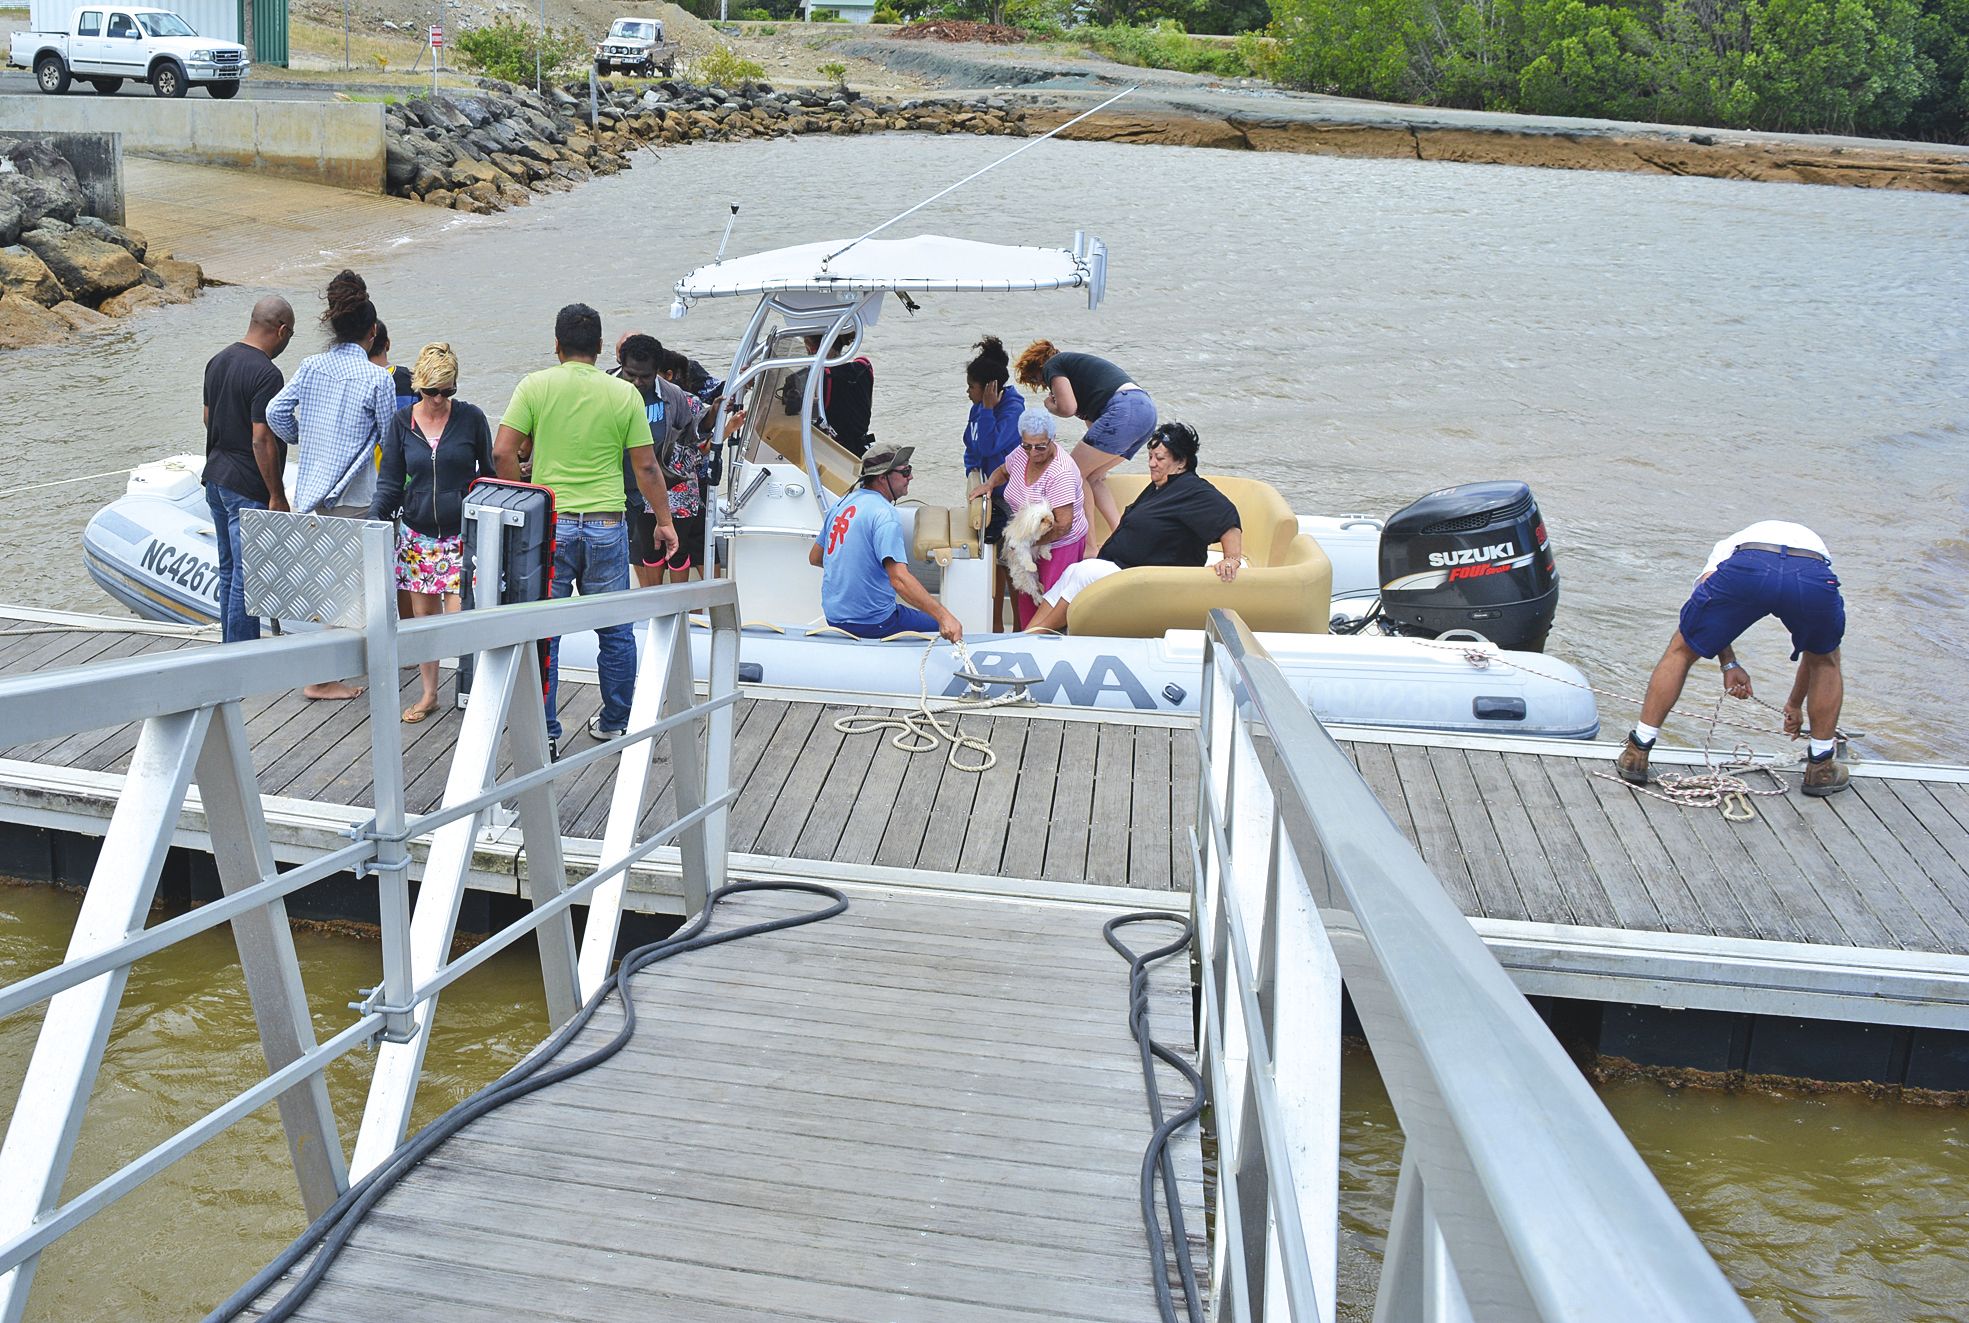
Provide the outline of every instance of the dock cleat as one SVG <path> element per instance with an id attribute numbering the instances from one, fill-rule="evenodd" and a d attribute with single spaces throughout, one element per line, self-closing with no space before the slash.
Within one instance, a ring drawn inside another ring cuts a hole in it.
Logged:
<path id="1" fill-rule="evenodd" d="M 1648 767 L 1653 741 L 1643 744 L 1636 740 L 1634 734 L 1630 731 L 1616 760 L 1616 770 L 1622 779 L 1634 785 L 1646 785 L 1649 779 Z"/>
<path id="2" fill-rule="evenodd" d="M 1848 788 L 1850 781 L 1850 771 L 1838 758 L 1835 750 L 1822 755 L 1808 757 L 1804 770 L 1802 790 L 1807 797 L 1826 797 Z"/>

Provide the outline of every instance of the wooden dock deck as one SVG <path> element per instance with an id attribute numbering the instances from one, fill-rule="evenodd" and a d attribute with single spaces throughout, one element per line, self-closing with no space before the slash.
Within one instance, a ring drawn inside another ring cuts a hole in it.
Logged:
<path id="1" fill-rule="evenodd" d="M 1969 769 L 1860 763 L 1850 792 L 1815 802 L 1796 794 L 1756 800 L 1757 819 L 1744 825 L 1651 799 L 1603 777 L 1614 750 L 1606 744 L 1344 729 L 1335 733 L 1394 820 L 1527 990 L 1594 998 L 1611 982 L 1653 1004 L 1708 1006 L 1747 987 L 1772 993 L 1761 1009 L 1969 1029 Z M 965 718 L 965 729 L 989 737 L 999 764 L 981 776 L 949 769 L 938 754 L 905 755 L 879 734 L 840 735 L 836 716 L 888 708 L 753 691 L 742 702 L 734 745 L 731 849 L 740 876 L 795 859 L 827 876 L 893 879 L 952 874 L 998 890 L 1090 885 L 1148 892 L 1186 892 L 1198 762 L 1189 718 L 1011 708 Z M 276 824 L 301 850 L 364 814 L 370 789 L 362 705 L 310 703 L 291 693 L 248 707 L 256 763 Z M 0 821 L 82 830 L 105 820 L 136 735 L 128 727 L 0 751 Z M 0 674 L 199 644 L 167 634 L 57 631 L 0 637 Z M 450 714 L 405 732 L 411 811 L 436 806 L 458 721 Z M 608 764 L 596 764 L 563 792 L 560 814 L 573 863 L 591 857 L 607 808 Z M 480 885 L 510 892 L 519 862 L 492 842 Z M 593 686 L 568 685 L 564 725 L 578 733 L 599 701 Z M 660 766 L 650 787 L 645 825 L 670 816 L 667 769 Z M 674 882 L 643 878 L 642 907 L 674 908 Z M 1662 750 L 1657 767 L 1700 761 L 1699 754 Z"/>
<path id="2" fill-rule="evenodd" d="M 337 1323 L 363 1318 L 616 1320 L 688 1319 L 703 1323 L 1069 1320 L 1133 1323 L 1156 1314 L 1138 1193 L 1142 1151 L 1152 1128 L 1127 1013 L 1128 967 L 1101 938 L 1115 907 L 853 889 L 845 915 L 686 954 L 648 968 L 633 980 L 640 1031 L 625 1050 L 596 1069 L 517 1101 L 472 1124 L 386 1195 L 296 1317 Z M 1152 970 L 1152 1028 L 1158 1039 L 1194 1058 L 1186 961 Z M 1193 1126 L 1175 1150 L 1194 1260 L 1207 1273 L 1201 1152 Z M 719 906 L 719 929 L 813 909 L 815 897 L 748 892 Z M 618 1032 L 621 1012 L 613 1001 L 563 1054 L 567 1061 Z M 1168 940 L 1159 924 L 1129 936 L 1142 949 Z"/>

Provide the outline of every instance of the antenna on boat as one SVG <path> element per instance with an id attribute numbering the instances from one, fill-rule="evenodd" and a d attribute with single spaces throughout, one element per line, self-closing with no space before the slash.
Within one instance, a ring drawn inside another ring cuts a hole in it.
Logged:
<path id="1" fill-rule="evenodd" d="M 714 259 L 714 265 L 722 261 L 739 209 L 739 204 L 733 203 L 730 206 L 730 214 Z"/>
<path id="2" fill-rule="evenodd" d="M 1104 109 L 1140 88 L 1140 84 L 1130 86 L 1103 102 L 1062 123 L 1046 133 L 1030 140 L 1004 156 L 878 225 L 825 256 L 819 264 L 824 273 L 830 262 L 865 240 L 973 181 L 1031 148 Z"/>

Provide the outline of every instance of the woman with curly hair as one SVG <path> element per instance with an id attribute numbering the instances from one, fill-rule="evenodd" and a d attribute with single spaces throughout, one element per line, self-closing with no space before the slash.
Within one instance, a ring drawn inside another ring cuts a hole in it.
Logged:
<path id="1" fill-rule="evenodd" d="M 1158 422 L 1156 407 L 1148 393 L 1132 381 L 1126 371 L 1107 360 L 1089 354 L 1060 351 L 1049 339 L 1034 341 L 1017 359 L 1017 379 L 1040 393 L 1047 411 L 1060 418 L 1077 418 L 1087 424 L 1085 435 L 1071 453 L 1089 497 L 1111 531 L 1117 526 L 1121 512 L 1105 481 L 1107 473 L 1134 455 L 1147 443 Z"/>
<path id="2" fill-rule="evenodd" d="M 1031 618 L 1028 628 L 1062 630 L 1067 627 L 1068 605 L 1081 590 L 1100 579 L 1134 566 L 1203 567 L 1212 543 L 1221 547 L 1222 555 L 1212 570 L 1226 585 L 1235 581 L 1244 564 L 1240 515 L 1234 503 L 1195 471 L 1201 442 L 1194 428 L 1177 421 L 1158 425 L 1149 443 L 1150 483 L 1124 513 L 1101 548 L 1099 559 L 1082 559 L 1065 570 L 1046 592 L 1043 607 Z"/>

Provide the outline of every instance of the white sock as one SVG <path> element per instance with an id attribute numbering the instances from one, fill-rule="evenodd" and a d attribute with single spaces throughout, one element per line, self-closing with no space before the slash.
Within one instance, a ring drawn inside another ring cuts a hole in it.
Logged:
<path id="1" fill-rule="evenodd" d="M 1642 745 L 1650 745 L 1658 738 L 1660 731 L 1658 727 L 1636 721 L 1633 728 L 1633 737 L 1636 742 Z"/>
<path id="2" fill-rule="evenodd" d="M 1836 750 L 1836 740 L 1820 740 L 1812 737 L 1809 741 L 1811 756 L 1816 759 L 1832 755 Z"/>

